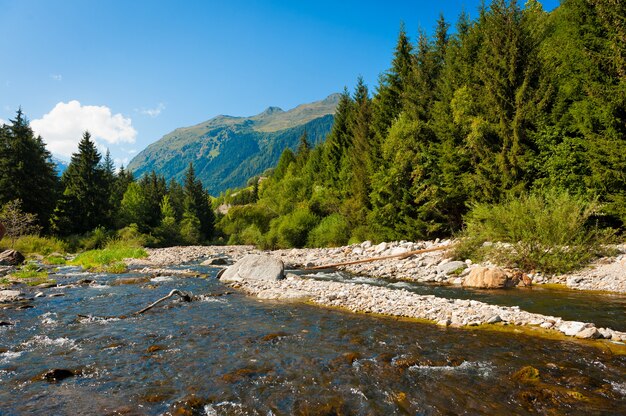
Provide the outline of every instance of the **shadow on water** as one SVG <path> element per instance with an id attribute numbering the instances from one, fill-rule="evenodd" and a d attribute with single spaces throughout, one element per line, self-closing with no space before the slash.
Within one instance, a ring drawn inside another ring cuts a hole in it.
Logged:
<path id="1" fill-rule="evenodd" d="M 626 357 L 614 356 L 608 351 L 575 342 L 538 339 L 516 334 L 478 332 L 413 323 L 395 319 L 357 315 L 310 306 L 257 301 L 237 293 L 217 297 L 228 289 L 215 279 L 161 277 L 137 284 L 113 285 L 116 279 L 129 276 L 89 275 L 97 284 L 52 290 L 46 293 L 63 292 L 65 296 L 34 299 L 31 310 L 0 309 L 0 319 L 15 325 L 0 327 L 0 415 L 42 414 L 69 415 L 86 414 L 130 414 L 281 415 L 526 414 L 530 413 L 611 414 L 626 413 Z M 172 301 L 145 314 L 124 319 L 102 317 L 132 314 L 175 288 L 207 296 L 190 303 Z M 48 381 L 45 376 L 50 369 L 70 369 L 68 378 Z M 86 277 L 77 275 L 57 278 L 60 284 Z M 215 270 L 193 266 L 214 276 Z"/>

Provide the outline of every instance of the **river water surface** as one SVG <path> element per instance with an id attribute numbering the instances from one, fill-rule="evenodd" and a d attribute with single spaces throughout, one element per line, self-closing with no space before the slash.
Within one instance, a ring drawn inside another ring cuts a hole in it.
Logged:
<path id="1" fill-rule="evenodd" d="M 46 294 L 61 293 L 65 296 L 34 298 L 29 309 L 0 309 L 0 320 L 15 324 L 0 327 L 0 415 L 40 414 L 45 415 L 115 414 L 140 415 L 174 414 L 221 415 L 404 415 L 459 414 L 626 414 L 626 357 L 613 355 L 609 349 L 569 340 L 547 340 L 522 334 L 456 329 L 389 318 L 361 315 L 300 304 L 262 302 L 233 292 L 213 277 L 217 270 L 193 266 L 209 275 L 208 279 L 159 277 L 145 283 L 114 285 L 116 279 L 133 275 L 86 275 L 64 267 L 57 278 L 59 285 L 87 278 L 96 280 L 96 285 L 49 289 Z M 175 288 L 204 296 L 195 302 L 168 301 L 141 315 L 122 319 L 168 293 Z M 616 329 L 624 314 L 615 316 L 623 299 L 617 299 L 600 318 Z M 43 375 L 54 369 L 71 370 L 75 376 L 48 382 Z M 573 308 L 586 309 L 587 302 L 580 297 Z M 415 287 L 410 290 L 433 290 Z"/>

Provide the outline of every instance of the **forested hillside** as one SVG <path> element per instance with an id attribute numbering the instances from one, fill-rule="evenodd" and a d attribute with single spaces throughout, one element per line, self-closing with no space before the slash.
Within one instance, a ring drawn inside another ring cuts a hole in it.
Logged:
<path id="1" fill-rule="evenodd" d="M 218 202 L 232 205 L 217 227 L 231 243 L 255 243 L 270 247 L 341 244 L 349 241 L 433 238 L 450 235 L 462 228 L 464 215 L 475 203 L 494 204 L 528 193 L 564 192 L 583 200 L 600 202 L 594 217 L 617 227 L 626 220 L 626 3 L 614 0 L 567 0 L 548 14 L 537 1 L 529 0 L 523 8 L 517 1 L 495 0 L 481 9 L 476 20 L 461 14 L 453 31 L 442 15 L 431 37 L 422 32 L 412 40 L 402 26 L 389 70 L 383 74 L 373 92 L 359 79 L 354 90 L 342 93 L 331 133 L 324 144 L 311 148 L 304 139 L 296 153 L 286 149 L 272 177 L 251 189 L 224 197 Z M 253 194 L 255 202 L 240 197 L 242 192 Z"/>

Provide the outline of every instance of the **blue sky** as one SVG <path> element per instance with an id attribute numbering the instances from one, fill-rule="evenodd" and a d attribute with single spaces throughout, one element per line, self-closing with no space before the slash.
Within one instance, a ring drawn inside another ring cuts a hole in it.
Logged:
<path id="1" fill-rule="evenodd" d="M 69 156 L 85 128 L 91 130 L 101 148 L 108 147 L 118 164 L 127 162 L 133 155 L 175 128 L 195 124 L 220 114 L 248 116 L 259 113 L 270 105 L 289 109 L 299 104 L 318 100 L 355 84 L 357 76 L 362 75 L 371 89 L 375 88 L 379 74 L 388 68 L 401 21 L 405 22 L 407 33 L 414 39 L 420 28 L 431 34 L 440 12 L 453 24 L 463 8 L 474 18 L 481 0 L 421 1 L 278 1 L 233 0 L 229 1 L 74 1 L 0 0 L 0 50 L 4 59 L 0 68 L 0 120 L 12 118 L 20 105 L 35 129 L 41 132 L 51 151 Z M 550 10 L 558 5 L 558 0 L 543 0 L 544 9 Z"/>

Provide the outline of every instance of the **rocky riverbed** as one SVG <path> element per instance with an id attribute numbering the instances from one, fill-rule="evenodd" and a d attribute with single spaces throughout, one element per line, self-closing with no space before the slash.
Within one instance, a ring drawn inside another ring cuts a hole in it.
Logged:
<path id="1" fill-rule="evenodd" d="M 245 255 L 263 252 L 283 260 L 287 268 L 302 268 L 348 262 L 371 258 L 398 255 L 412 251 L 439 247 L 444 248 L 451 247 L 452 240 L 417 242 L 385 242 L 375 245 L 367 241 L 361 244 L 334 248 L 310 249 L 296 249 L 269 251 L 260 251 L 251 246 L 201 246 L 173 247 L 158 249 L 148 249 L 149 257 L 145 259 L 132 260 L 131 264 L 150 266 L 165 266 L 216 258 L 227 258 L 235 262 Z M 473 264 L 470 260 L 460 261 L 450 261 L 445 250 L 422 253 L 405 258 L 395 258 L 367 263 L 363 263 L 337 267 L 348 272 L 367 276 L 411 281 L 423 283 L 461 285 L 464 279 L 474 268 L 493 265 L 489 264 Z M 615 246 L 618 254 L 613 257 L 599 259 L 587 268 L 578 272 L 566 275 L 550 276 L 539 273 L 529 274 L 533 284 L 562 284 L 571 289 L 626 293 L 626 244 Z"/>
<path id="2" fill-rule="evenodd" d="M 428 320 L 444 326 L 476 326 L 486 324 L 513 325 L 524 325 L 559 331 L 566 335 L 589 339 L 603 338 L 621 342 L 626 341 L 626 333 L 606 328 L 598 328 L 592 323 L 563 320 L 559 317 L 526 312 L 518 307 L 496 306 L 473 300 L 449 299 L 433 296 L 423 296 L 403 290 L 398 290 L 353 283 L 325 282 L 301 278 L 289 273 L 286 279 L 271 281 L 264 280 L 238 281 L 233 286 L 261 299 L 295 300 L 306 301 L 324 306 L 341 308 L 356 312 L 371 313 Z M 144 270 L 192 261 L 202 260 L 208 264 L 222 258 L 234 263 L 248 254 L 265 254 L 282 261 L 289 268 L 302 268 L 347 262 L 375 257 L 394 256 L 417 250 L 449 247 L 453 242 L 449 240 L 419 242 L 396 242 L 373 245 L 367 242 L 357 245 L 325 249 L 297 249 L 262 252 L 251 246 L 197 247 L 175 247 L 149 250 L 148 259 L 133 260 L 133 264 L 144 265 Z M 445 250 L 437 250 L 411 256 L 338 267 L 351 273 L 381 278 L 447 285 L 461 285 L 466 277 L 476 268 L 490 265 L 478 265 L 468 261 L 453 261 L 447 258 Z M 600 260 L 589 268 L 578 273 L 566 276 L 544 276 L 540 274 L 530 275 L 535 284 L 560 283 L 574 289 L 597 290 L 626 293 L 626 259 L 624 247 L 620 246 L 621 253 L 616 257 Z"/>

